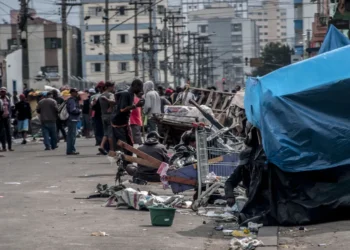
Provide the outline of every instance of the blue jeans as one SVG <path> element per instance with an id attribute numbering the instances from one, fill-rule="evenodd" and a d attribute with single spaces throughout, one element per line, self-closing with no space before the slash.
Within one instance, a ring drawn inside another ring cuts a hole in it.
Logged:
<path id="1" fill-rule="evenodd" d="M 45 122 L 43 123 L 42 124 L 42 132 L 44 139 L 44 144 L 46 149 L 53 149 L 57 148 L 57 135 L 56 126 L 56 122 Z"/>
<path id="2" fill-rule="evenodd" d="M 67 148 L 66 153 L 68 154 L 76 152 L 75 145 L 76 140 L 77 126 L 77 121 L 68 121 L 67 124 L 68 130 L 66 142 L 67 142 Z"/>

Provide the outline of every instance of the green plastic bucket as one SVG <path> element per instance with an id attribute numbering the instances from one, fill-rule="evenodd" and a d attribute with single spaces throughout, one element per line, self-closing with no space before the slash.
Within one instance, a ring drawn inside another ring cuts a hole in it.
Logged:
<path id="1" fill-rule="evenodd" d="M 175 208 L 161 207 L 148 207 L 148 208 L 150 211 L 151 221 L 153 226 L 171 226 L 173 223 L 174 218 L 176 209 Z"/>

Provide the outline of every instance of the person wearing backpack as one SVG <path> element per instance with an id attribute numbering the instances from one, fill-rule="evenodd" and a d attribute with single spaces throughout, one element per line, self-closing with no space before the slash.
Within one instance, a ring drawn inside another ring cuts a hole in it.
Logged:
<path id="1" fill-rule="evenodd" d="M 58 116 L 58 118 L 56 122 L 57 132 L 57 136 L 58 142 L 60 141 L 59 132 L 61 132 L 63 138 L 66 143 L 66 132 L 64 126 L 65 121 L 61 120 Z M 64 103 L 64 99 L 63 98 L 59 96 L 59 94 L 57 90 L 52 90 L 53 99 L 56 101 L 59 107 Z"/>
<path id="2" fill-rule="evenodd" d="M 40 118 L 44 140 L 45 150 L 53 150 L 57 148 L 57 132 L 56 123 L 58 116 L 58 106 L 56 101 L 48 96 L 47 93 L 43 93 L 44 98 L 39 101 L 37 108 L 37 112 L 40 116 Z"/>
<path id="3" fill-rule="evenodd" d="M 67 139 L 67 149 L 66 154 L 69 155 L 77 155 L 80 153 L 76 151 L 75 144 L 76 140 L 77 124 L 80 119 L 81 110 L 80 112 L 78 93 L 77 89 L 73 88 L 70 91 L 71 96 L 67 101 L 67 111 L 69 115 L 67 124 L 68 128 Z"/>

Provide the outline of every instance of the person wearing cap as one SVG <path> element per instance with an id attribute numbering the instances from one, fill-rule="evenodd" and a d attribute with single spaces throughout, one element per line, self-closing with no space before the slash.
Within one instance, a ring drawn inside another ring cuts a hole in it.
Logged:
<path id="1" fill-rule="evenodd" d="M 67 126 L 68 128 L 67 138 L 66 142 L 67 142 L 66 154 L 69 155 L 77 155 L 80 153 L 78 152 L 77 152 L 75 147 L 77 130 L 77 124 L 80 119 L 80 115 L 81 113 L 79 105 L 78 90 L 74 88 L 73 88 L 69 90 L 71 95 L 67 100 L 67 111 L 69 115 Z"/>
<path id="2" fill-rule="evenodd" d="M 58 116 L 58 107 L 57 103 L 54 99 L 50 98 L 49 99 L 45 92 L 42 95 L 43 97 L 39 102 L 37 106 L 37 112 L 40 116 L 42 131 L 44 139 L 45 150 L 53 150 L 57 148 L 57 132 L 56 123 Z"/>
<path id="3" fill-rule="evenodd" d="M 168 88 L 165 90 L 165 96 L 168 101 L 172 104 L 172 98 L 171 97 L 174 91 L 172 89 Z"/>
<path id="4" fill-rule="evenodd" d="M 8 96 L 7 94 L 7 90 L 5 87 L 1 87 L 3 88 L 0 88 L 0 99 L 2 102 L 3 109 L 3 113 L 0 119 L 2 130 L 3 131 L 0 131 L 1 135 L 0 135 L 2 147 L 2 151 L 7 151 L 6 144 L 7 141 L 8 150 L 13 152 L 12 145 L 11 124 L 11 117 L 12 105 L 11 100 Z"/>
<path id="5" fill-rule="evenodd" d="M 32 113 L 30 105 L 26 100 L 26 98 L 24 94 L 22 94 L 18 97 L 20 101 L 15 104 L 15 111 L 17 116 L 18 128 L 18 133 L 22 133 L 22 137 L 23 139 L 22 144 L 26 144 L 27 143 L 26 139 L 28 130 L 29 130 L 29 123 L 32 118 Z"/>
<path id="6" fill-rule="evenodd" d="M 85 138 L 90 138 L 91 134 L 91 128 L 92 126 L 90 114 L 90 98 L 96 93 L 94 89 L 92 88 L 87 91 L 88 96 L 87 97 L 83 102 L 82 112 L 83 116 L 82 124 L 84 129 L 84 133 L 83 134 L 87 137 Z"/>
<path id="7" fill-rule="evenodd" d="M 169 158 L 168 153 L 165 146 L 159 142 L 159 139 L 162 139 L 156 131 L 148 133 L 146 140 L 144 144 L 137 149 L 147 154 L 162 162 L 169 163 Z M 157 169 L 155 168 L 145 166 L 141 165 L 136 166 L 131 164 L 129 164 L 126 168 L 127 173 L 133 177 L 135 183 L 136 179 L 151 182 L 160 182 L 160 177 L 157 173 Z"/>
<path id="8" fill-rule="evenodd" d="M 114 151 L 113 148 L 113 133 L 111 125 L 111 118 L 115 102 L 114 91 L 115 87 L 114 83 L 107 81 L 105 85 L 104 91 L 99 98 L 99 103 L 100 101 L 102 119 L 103 127 L 103 138 L 101 144 L 99 148 L 100 153 L 104 155 L 108 155 L 104 148 L 106 142 L 108 141 L 110 149 L 110 151 Z"/>

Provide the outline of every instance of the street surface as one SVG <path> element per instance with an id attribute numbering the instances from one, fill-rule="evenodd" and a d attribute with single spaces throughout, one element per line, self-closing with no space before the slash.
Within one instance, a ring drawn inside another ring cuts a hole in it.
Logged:
<path id="1" fill-rule="evenodd" d="M 173 227 L 152 227 L 149 212 L 123 209 L 117 210 L 113 207 L 102 207 L 106 199 L 73 199 L 86 197 L 94 193 L 97 183 L 113 185 L 117 165 L 111 165 L 105 156 L 96 156 L 97 148 L 93 146 L 94 140 L 79 139 L 77 148 L 81 155 L 77 156 L 65 156 L 65 143 L 59 143 L 59 149 L 54 151 L 44 151 L 42 142 L 32 142 L 26 145 L 15 145 L 15 152 L 2 153 L 5 157 L 0 158 L 0 206 L 1 210 L 0 223 L 0 250 L 36 249 L 40 250 L 57 249 L 61 250 L 68 249 L 100 250 L 119 249 L 127 250 L 142 249 L 156 250 L 163 249 L 227 249 L 231 237 L 223 237 L 221 232 L 214 230 L 215 222 L 207 218 L 189 214 L 176 213 Z M 342 250 L 349 249 L 350 242 L 349 233 L 350 223 L 345 221 L 312 226 L 306 226 L 307 231 L 301 231 L 298 227 L 288 228 L 281 228 L 277 234 L 277 228 L 267 227 L 260 229 L 259 238 L 267 245 L 260 250 L 293 249 L 333 249 Z M 146 191 L 151 190 L 158 193 L 172 195 L 170 190 L 164 191 L 159 183 L 145 186 L 132 186 Z M 105 231 L 110 236 L 104 237 L 92 237 L 91 232 Z M 191 197 L 192 192 L 188 192 L 186 196 Z"/>
<path id="2" fill-rule="evenodd" d="M 5 157 L 0 158 L 0 206 L 1 210 L 0 223 L 0 250 L 38 249 L 42 250 L 51 249 L 99 249 L 103 250 L 114 249 L 130 250 L 137 249 L 210 249 L 212 245 L 216 249 L 227 249 L 229 240 L 210 242 L 214 225 L 205 218 L 208 223 L 203 225 L 203 218 L 193 215 L 183 215 L 176 213 L 173 227 L 152 227 L 149 212 L 145 212 L 133 210 L 117 210 L 113 207 L 101 207 L 106 199 L 73 199 L 77 197 L 85 197 L 94 193 L 97 183 L 113 185 L 117 165 L 110 165 L 106 157 L 96 156 L 97 148 L 92 146 L 95 140 L 83 140 L 78 141 L 77 150 L 81 152 L 81 156 L 65 156 L 65 143 L 59 143 L 59 149 L 54 151 L 44 151 L 44 146 L 38 142 L 33 142 L 26 145 L 15 145 L 15 152 L 2 153 Z M 144 190 L 151 190 L 163 194 L 171 194 L 170 190 L 165 191 L 161 189 L 161 184 L 156 185 L 136 186 Z M 93 237 L 90 233 L 100 231 L 106 232 L 109 237 Z"/>

